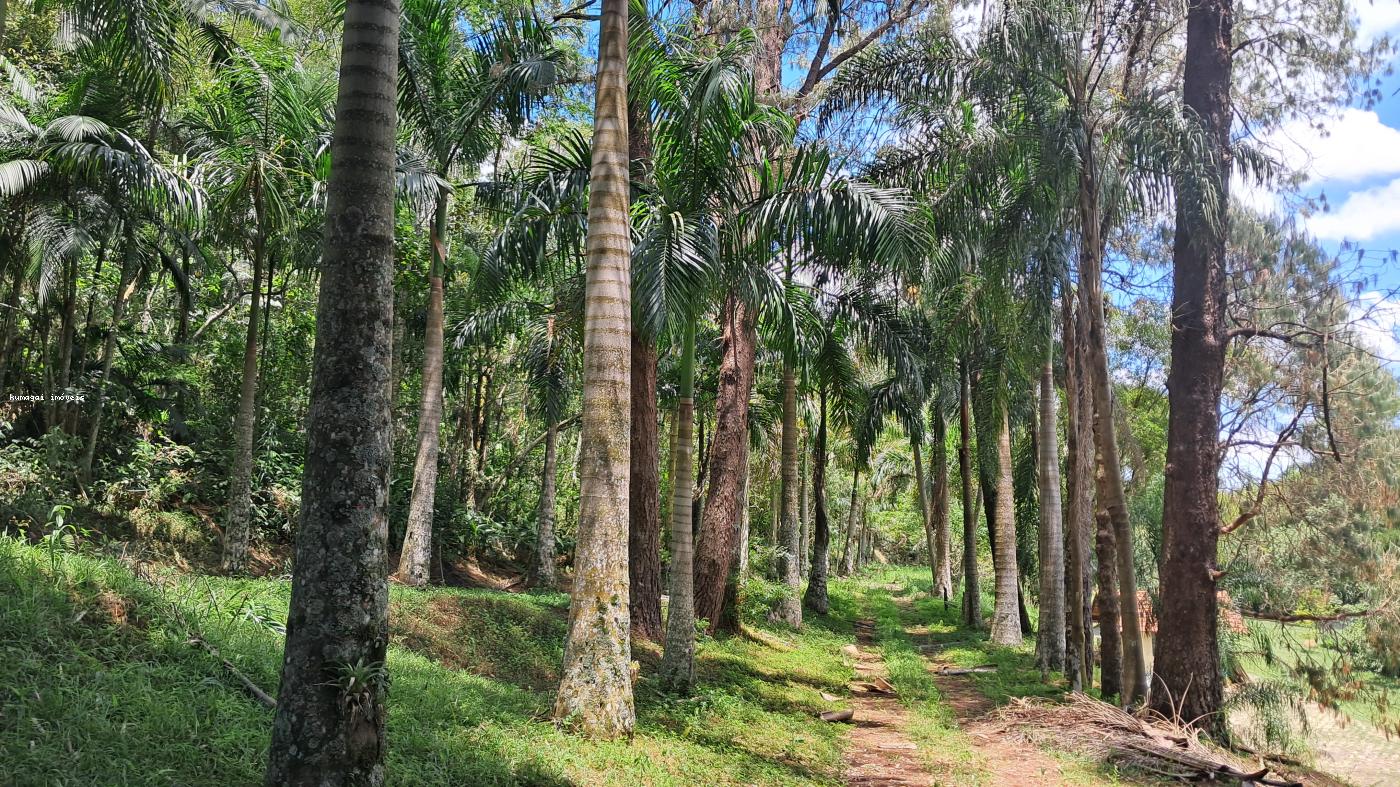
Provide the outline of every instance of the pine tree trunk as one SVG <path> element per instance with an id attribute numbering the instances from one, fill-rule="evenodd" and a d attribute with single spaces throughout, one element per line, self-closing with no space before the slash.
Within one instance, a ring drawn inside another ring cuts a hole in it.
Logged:
<path id="1" fill-rule="evenodd" d="M 631 318 L 630 295 L 629 164 L 627 145 L 627 82 L 628 0 L 602 0 L 592 168 L 589 187 L 588 260 L 585 290 L 584 360 L 582 419 L 579 459 L 580 501 L 573 590 L 561 682 L 554 708 L 554 719 L 576 725 L 587 735 L 608 738 L 631 735 L 635 720 L 631 674 L 628 545 L 630 462 L 630 350 Z"/>
<path id="2" fill-rule="evenodd" d="M 392 362 L 397 56 L 400 8 L 396 2 L 347 1 L 339 87 L 331 149 L 332 171 L 327 189 L 326 224 L 307 430 L 308 442 L 286 641 L 266 779 L 267 785 L 381 785 L 384 781 L 388 625 L 387 546 L 387 487 L 391 437 L 390 376 Z"/>
<path id="3" fill-rule="evenodd" d="M 748 417 L 749 402 L 754 380 L 754 363 L 757 337 L 753 314 L 736 293 L 730 292 L 720 312 L 722 350 L 716 399 L 716 422 L 708 460 L 709 487 L 699 526 L 695 572 L 696 618 L 708 620 L 711 633 L 720 631 L 726 585 L 731 571 L 742 503 L 742 480 L 748 469 L 749 432 Z"/>
<path id="4" fill-rule="evenodd" d="M 660 517 L 658 414 L 656 385 L 657 351 L 649 340 L 634 331 L 631 343 L 632 372 L 631 391 L 631 450 L 629 496 L 629 583 L 632 636 L 659 642 L 663 635 L 661 608 Z"/>
<path id="5" fill-rule="evenodd" d="M 1142 639 L 1137 611 L 1137 588 L 1132 529 L 1124 493 L 1113 412 L 1112 380 L 1109 374 L 1102 284 L 1103 242 L 1100 232 L 1097 179 L 1093 170 L 1093 156 L 1089 154 L 1081 177 L 1080 198 L 1081 226 L 1080 281 L 1080 306 L 1088 315 L 1089 332 L 1086 347 L 1087 369 L 1093 395 L 1094 434 L 1102 473 L 1097 487 L 1099 503 L 1107 512 L 1113 527 L 1118 563 L 1119 597 L 1123 626 L 1124 705 L 1134 705 L 1146 699 L 1148 685 Z"/>
<path id="6" fill-rule="evenodd" d="M 856 553 L 859 545 L 855 543 L 857 532 L 858 495 L 860 475 L 860 468 L 858 464 L 853 471 L 848 518 L 840 569 L 840 575 L 849 576 L 854 573 Z"/>
<path id="7" fill-rule="evenodd" d="M 1161 714 L 1200 724 L 1217 736 L 1228 734 L 1221 709 L 1223 697 L 1219 668 L 1217 580 L 1219 403 L 1228 336 L 1225 325 L 1225 257 L 1228 220 L 1225 209 L 1208 216 L 1195 184 L 1178 182 L 1176 189 L 1171 362 L 1168 378 L 1169 402 L 1167 465 L 1164 495 L 1160 625 L 1152 703 Z M 1207 186 L 1217 195 L 1210 204 L 1228 206 L 1232 116 L 1231 110 L 1233 9 L 1232 0 L 1194 0 L 1188 7 L 1183 96 L 1189 113 L 1201 121 L 1211 157 Z"/>
<path id="8" fill-rule="evenodd" d="M 537 544 L 533 570 L 532 585 L 553 590 L 557 584 L 556 567 L 556 541 L 554 525 L 557 481 L 557 451 L 558 423 L 549 423 L 546 432 L 540 496 L 537 517 Z"/>
<path id="9" fill-rule="evenodd" d="M 262 310 L 260 287 L 265 263 L 266 233 L 261 187 L 256 178 L 253 184 L 255 225 L 252 280 L 250 290 L 250 306 L 246 331 L 239 403 L 234 426 L 234 451 L 229 480 L 229 499 L 221 565 L 224 573 L 235 574 L 242 572 L 251 540 L 251 489 L 256 422 L 256 404 L 258 373 L 259 328 Z"/>
<path id="10" fill-rule="evenodd" d="M 1066 512 L 1066 601 L 1068 612 L 1067 658 L 1071 669 L 1069 676 L 1072 690 L 1084 691 L 1093 686 L 1094 645 L 1090 619 L 1090 605 L 1092 600 L 1090 541 L 1093 532 L 1093 467 L 1092 426 L 1088 416 L 1092 403 L 1083 374 L 1081 337 L 1084 333 L 1082 311 L 1076 311 L 1066 282 L 1063 304 L 1063 342 L 1066 372 L 1065 381 L 1067 460 L 1068 470 Z"/>
<path id="11" fill-rule="evenodd" d="M 783 398 L 781 445 L 781 474 L 783 493 L 780 532 L 781 546 L 778 555 L 779 577 L 784 586 L 784 594 L 771 614 L 771 619 L 795 627 L 800 627 L 802 622 L 801 593 L 801 524 L 798 509 L 798 451 L 796 381 L 795 369 L 790 361 L 784 361 L 782 376 Z"/>
<path id="12" fill-rule="evenodd" d="M 421 586 L 428 582 L 432 548 L 433 518 L 437 485 L 441 427 L 443 415 L 444 319 L 444 284 L 448 206 L 446 194 L 438 198 L 430 239 L 431 259 L 429 278 L 430 288 L 426 319 L 423 353 L 422 387 L 416 444 L 413 484 L 404 541 L 396 579 L 406 585 Z"/>
<path id="13" fill-rule="evenodd" d="M 676 434 L 672 449 L 672 501 L 670 582 L 664 653 L 659 673 L 661 684 L 666 691 L 681 694 L 688 694 L 694 682 L 695 627 L 693 556 L 692 548 L 693 438 L 694 407 L 693 396 L 695 342 L 695 323 L 691 320 L 684 331 L 680 373 L 679 392 L 676 414 Z"/>
<path id="14" fill-rule="evenodd" d="M 1037 649 L 1042 675 L 1065 670 L 1066 633 L 1064 536 L 1061 503 L 1061 485 L 1058 443 L 1057 393 L 1054 385 L 1053 362 L 1050 355 L 1053 350 L 1053 336 L 1047 336 L 1046 360 L 1042 366 L 1039 395 L 1039 437 L 1037 441 L 1040 527 L 1039 540 L 1039 625 Z"/>
<path id="15" fill-rule="evenodd" d="M 960 366 L 960 399 L 959 403 L 960 429 L 959 466 L 960 470 L 963 514 L 963 566 L 964 580 L 963 603 L 963 622 L 971 628 L 982 628 L 983 622 L 977 560 L 977 515 L 974 486 L 971 449 L 972 429 L 970 376 L 965 361 Z"/>
<path id="16" fill-rule="evenodd" d="M 820 394 L 818 431 L 815 439 L 811 489 L 814 505 L 812 556 L 808 587 L 804 596 L 804 605 L 819 614 L 827 614 L 830 606 L 828 593 L 829 553 L 830 537 L 825 485 L 827 462 L 827 396 L 824 387 Z"/>
<path id="17" fill-rule="evenodd" d="M 998 404 L 999 425 L 997 436 L 997 487 L 994 523 L 996 542 L 994 546 L 994 564 L 995 584 L 994 611 L 989 638 L 993 644 L 1015 646 L 1022 642 L 1022 630 L 1019 603 L 1019 571 L 1016 540 L 1014 497 L 1009 418 L 1004 404 Z"/>

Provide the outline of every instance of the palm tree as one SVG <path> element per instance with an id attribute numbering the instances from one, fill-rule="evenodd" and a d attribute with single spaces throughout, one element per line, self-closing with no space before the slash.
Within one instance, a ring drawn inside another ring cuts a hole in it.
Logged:
<path id="1" fill-rule="evenodd" d="M 553 45 L 552 34 L 531 13 L 509 13 L 484 35 L 475 49 L 466 46 L 461 28 L 465 9 L 455 0 L 410 0 L 405 6 L 400 54 L 399 107 L 415 143 L 428 153 L 434 173 L 441 182 L 435 190 L 429 236 L 429 291 L 424 338 L 422 391 L 420 401 L 413 483 L 404 542 L 396 578 L 407 585 L 423 585 L 428 578 L 443 408 L 443 293 L 447 262 L 447 236 L 451 191 L 445 183 L 457 167 L 478 165 L 505 134 L 521 126 L 531 101 L 554 83 L 560 51 Z"/>
<path id="2" fill-rule="evenodd" d="M 585 301 L 583 397 L 579 465 L 580 500 L 575 574 L 561 682 L 553 711 L 555 719 L 576 725 L 588 735 L 609 738 L 629 735 L 635 722 L 630 662 L 627 550 L 630 462 L 630 368 L 631 296 L 627 119 L 628 0 L 604 0 L 602 4 L 587 238 L 588 260 Z"/>
<path id="3" fill-rule="evenodd" d="M 230 574 L 242 571 L 252 533 L 251 502 L 260 338 L 259 330 L 263 317 L 263 278 L 270 278 L 269 257 L 278 238 L 286 234 L 300 206 L 294 196 L 312 191 L 315 179 L 316 139 L 320 136 L 333 94 L 334 83 L 302 70 L 299 65 L 260 57 L 258 51 L 231 46 L 221 72 L 227 88 L 225 103 L 200 105 L 179 124 L 191 134 L 196 177 L 213 199 L 216 214 L 229 223 L 228 231 L 238 236 L 246 228 L 251 263 L 250 302 L 245 339 L 240 391 L 233 430 L 234 448 L 230 468 L 221 570 Z"/>
<path id="4" fill-rule="evenodd" d="M 680 361 L 675 440 L 672 452 L 672 514 L 670 588 L 670 604 L 668 613 L 665 645 L 660 677 L 663 687 L 673 693 L 688 694 L 694 679 L 695 625 L 694 610 L 692 522 L 693 447 L 695 342 L 695 324 L 692 319 L 684 328 Z"/>
<path id="5" fill-rule="evenodd" d="M 378 785 L 384 780 L 388 623 L 386 510 L 391 421 L 389 394 L 392 346 L 396 125 L 395 101 L 399 15 L 398 3 L 348 0 L 345 11 L 341 74 L 331 146 L 332 171 L 327 189 L 326 228 L 307 435 L 308 443 L 286 641 L 266 779 L 268 785 Z M 326 614 L 326 610 L 353 607 L 357 614 Z"/>

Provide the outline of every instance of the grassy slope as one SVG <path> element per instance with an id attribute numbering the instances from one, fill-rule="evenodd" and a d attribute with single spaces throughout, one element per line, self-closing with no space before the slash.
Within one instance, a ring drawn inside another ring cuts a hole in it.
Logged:
<path id="1" fill-rule="evenodd" d="M 391 783 L 398 785 L 593 784 L 838 784 L 843 728 L 813 718 L 826 706 L 819 693 L 845 694 L 850 673 L 838 651 L 851 640 L 852 590 L 838 582 L 831 617 L 813 621 L 800 635 L 757 627 L 750 636 L 701 643 L 701 689 L 693 699 L 675 700 L 658 695 L 645 669 L 638 689 L 639 729 L 634 743 L 592 743 L 558 731 L 546 719 L 562 645 L 567 599 L 561 594 L 516 595 L 456 589 L 394 590 L 394 637 L 388 663 L 392 678 L 389 726 Z M 127 784 L 234 785 L 260 782 L 271 712 L 248 697 L 215 658 L 187 641 L 197 632 L 268 691 L 276 686 L 281 638 L 275 627 L 285 616 L 288 588 L 286 582 L 167 575 L 159 592 L 115 562 L 49 551 L 0 538 L 0 761 L 14 784 Z"/>

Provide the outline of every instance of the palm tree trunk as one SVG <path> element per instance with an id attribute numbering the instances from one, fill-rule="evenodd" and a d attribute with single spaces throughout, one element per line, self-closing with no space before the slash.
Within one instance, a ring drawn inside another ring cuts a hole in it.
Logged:
<path id="1" fill-rule="evenodd" d="M 1081 177 L 1081 204 L 1080 305 L 1089 316 L 1089 334 L 1086 348 L 1094 407 L 1095 440 L 1103 473 L 1098 487 L 1100 503 L 1107 512 L 1113 527 L 1118 563 L 1120 605 L 1123 623 L 1124 703 L 1131 706 L 1147 699 L 1148 683 L 1137 606 L 1137 588 L 1132 529 L 1125 498 L 1113 416 L 1113 393 L 1108 364 L 1102 283 L 1103 242 L 1100 232 L 1100 216 L 1092 154 L 1085 156 L 1085 169 Z"/>
<path id="2" fill-rule="evenodd" d="M 960 470 L 963 514 L 963 571 L 964 575 L 963 612 L 964 623 L 971 628 L 981 628 L 983 624 L 977 561 L 977 507 L 974 498 L 974 485 L 971 450 L 972 428 L 970 375 L 965 361 L 960 366 L 960 399 L 959 403 L 960 429 L 959 466 Z"/>
<path id="3" fill-rule="evenodd" d="M 748 493 L 752 480 L 746 476 L 744 480 L 744 496 L 746 503 L 742 508 L 739 537 L 736 549 L 736 566 L 735 573 L 740 582 L 747 577 L 749 569 L 749 556 L 751 529 L 751 507 L 747 504 Z"/>
<path id="4" fill-rule="evenodd" d="M 1039 436 L 1037 440 L 1040 526 L 1039 541 L 1039 625 L 1037 649 L 1042 675 L 1065 669 L 1066 634 L 1064 537 L 1061 504 L 1061 486 L 1058 443 L 1057 393 L 1054 384 L 1053 361 L 1053 335 L 1047 335 L 1046 359 L 1042 367 L 1039 396 Z"/>
<path id="5" fill-rule="evenodd" d="M 632 636 L 658 642 L 663 636 L 661 609 L 660 516 L 658 413 L 656 386 L 657 351 L 650 341 L 635 331 L 631 341 L 632 372 L 630 417 L 632 426 L 629 496 L 629 583 Z"/>
<path id="6" fill-rule="evenodd" d="M 688 322 L 684 333 L 680 369 L 679 393 L 676 414 L 676 434 L 672 449 L 672 487 L 671 560 L 665 646 L 659 675 L 665 691 L 682 694 L 690 692 L 694 679 L 695 627 L 693 556 L 692 548 L 693 438 L 694 407 L 693 402 L 695 339 L 695 324 L 693 319 Z"/>
<path id="7" fill-rule="evenodd" d="M 386 578 L 388 476 L 392 419 L 389 384 L 392 362 L 397 65 L 400 8 L 396 2 L 346 2 L 339 87 L 331 147 L 332 170 L 327 188 L 326 225 L 307 427 L 308 443 L 286 640 L 266 778 L 267 785 L 334 785 L 374 787 L 384 783 L 388 624 L 388 590 Z"/>
<path id="8" fill-rule="evenodd" d="M 533 573 L 533 584 L 537 587 L 553 589 L 557 583 L 556 570 L 556 542 L 554 525 L 556 494 L 558 424 L 552 422 L 547 425 L 540 497 L 537 518 L 537 542 Z"/>
<path id="9" fill-rule="evenodd" d="M 1101 698 L 1111 703 L 1122 695 L 1123 685 L 1122 610 L 1118 593 L 1119 580 L 1117 574 L 1115 532 L 1106 510 L 1099 504 L 1095 509 L 1096 534 L 1095 548 L 1098 568 L 1097 579 L 1097 600 L 1100 643 Z M 1102 471 L 1096 480 L 1096 491 L 1102 492 Z"/>
<path id="10" fill-rule="evenodd" d="M 430 239 L 431 252 L 430 287 L 424 339 L 422 385 L 412 491 L 400 563 L 396 578 L 408 586 L 420 586 L 427 583 L 432 549 L 433 518 L 438 476 L 441 425 L 443 417 L 444 315 L 444 273 L 446 253 L 445 243 L 449 200 L 445 194 L 439 196 Z"/>
<path id="11" fill-rule="evenodd" d="M 1090 608 L 1092 593 L 1089 545 L 1093 531 L 1093 477 L 1094 465 L 1092 426 L 1088 415 L 1092 406 L 1091 396 L 1083 376 L 1082 337 L 1085 331 L 1081 311 L 1075 311 L 1066 280 L 1063 298 L 1063 341 L 1066 373 L 1065 382 L 1067 457 L 1068 470 L 1066 512 L 1067 523 L 1066 602 L 1069 613 L 1067 652 L 1071 690 L 1085 691 L 1093 684 L 1094 647 Z"/>
<path id="12" fill-rule="evenodd" d="M 554 708 L 555 720 L 576 724 L 589 736 L 612 738 L 630 735 L 635 722 L 631 673 L 628 547 L 630 460 L 630 337 L 631 333 L 627 118 L 628 0 L 602 0 L 592 171 L 589 185 L 588 260 L 585 290 L 584 367 L 581 439 L 579 460 L 580 498 L 574 584 L 561 682 Z"/>
<path id="13" fill-rule="evenodd" d="M 798 514 L 798 451 L 796 385 L 795 369 L 790 361 L 784 361 L 782 376 L 783 398 L 781 445 L 781 474 L 783 494 L 780 533 L 781 546 L 778 555 L 779 578 L 784 585 L 784 593 L 770 616 L 774 620 L 798 628 L 802 623 L 800 556 L 801 523 Z"/>
<path id="14" fill-rule="evenodd" d="M 814 448 L 815 453 L 812 472 L 812 495 L 814 499 L 813 552 L 811 562 L 808 587 L 804 597 L 805 606 L 820 614 L 826 614 L 829 610 L 828 584 L 830 531 L 825 496 L 825 487 L 827 460 L 827 394 L 824 387 L 819 394 L 819 421 Z"/>
<path id="15" fill-rule="evenodd" d="M 997 486 L 994 524 L 996 539 L 994 554 L 995 589 L 993 618 L 990 633 L 991 643 L 1009 646 L 1019 645 L 1022 641 L 1021 617 L 1018 603 L 1019 571 L 1017 559 L 1013 478 L 1009 418 L 1005 404 L 999 404 L 999 425 L 997 437 Z"/>
<path id="16" fill-rule="evenodd" d="M 252 279 L 250 289 L 250 306 L 246 331 L 241 385 L 238 408 L 234 425 L 234 452 L 229 481 L 229 498 L 221 567 L 226 574 L 237 574 L 243 570 L 252 534 L 251 509 L 251 490 L 256 422 L 256 403 L 258 379 L 259 331 L 262 310 L 261 283 L 265 263 L 266 233 L 261 185 L 255 176 L 252 186 L 256 229 L 254 241 Z"/>
<path id="17" fill-rule="evenodd" d="M 949 518 L 948 475 L 946 439 L 946 424 L 941 409 L 934 407 L 932 411 L 932 435 L 933 441 L 931 462 L 933 471 L 932 508 L 934 593 L 944 601 L 945 607 L 954 595 L 950 555 L 951 536 Z"/>
<path id="18" fill-rule="evenodd" d="M 860 476 L 860 468 L 858 464 L 853 470 L 848 519 L 840 569 L 841 576 L 850 576 L 855 571 L 855 553 L 858 549 L 858 544 L 855 544 L 856 548 L 853 552 L 853 544 L 857 536 L 858 506 L 858 495 Z"/>
<path id="19" fill-rule="evenodd" d="M 711 633 L 721 630 L 726 587 L 732 566 L 742 501 L 742 478 L 748 471 L 749 432 L 748 413 L 754 378 L 754 364 L 757 339 L 755 317 L 736 292 L 727 296 L 721 311 L 721 334 L 722 348 L 716 403 L 716 422 L 707 460 L 710 481 L 699 527 L 695 572 L 696 618 L 708 620 Z"/>
<path id="20" fill-rule="evenodd" d="M 932 577 L 936 580 L 936 547 L 932 521 L 931 502 L 923 460 L 921 446 L 911 433 L 910 444 L 914 475 L 914 481 L 918 511 L 922 520 Z"/>
<path id="21" fill-rule="evenodd" d="M 110 378 L 116 347 L 117 336 L 127 303 L 134 288 L 133 278 L 137 271 L 135 241 L 128 230 L 123 253 L 123 261 L 116 294 L 114 298 L 110 325 L 104 342 L 100 365 L 99 381 L 94 397 L 93 412 L 87 442 L 79 469 L 79 478 L 84 484 L 91 480 L 97 442 L 100 431 L 106 391 Z"/>
<path id="22" fill-rule="evenodd" d="M 1177 183 L 1174 258 L 1171 363 L 1168 379 L 1169 401 L 1167 468 L 1164 494 L 1160 634 L 1155 667 L 1158 683 L 1153 690 L 1153 707 L 1165 715 L 1198 722 L 1217 735 L 1225 733 L 1217 624 L 1218 467 L 1219 409 L 1227 335 L 1225 324 L 1227 211 L 1222 208 L 1213 216 L 1206 213 L 1195 184 Z M 1209 147 L 1208 187 L 1217 197 L 1211 204 L 1227 207 L 1230 165 L 1233 0 L 1198 0 L 1189 4 L 1183 94 L 1189 115 L 1200 119 Z"/>
<path id="23" fill-rule="evenodd" d="M 808 446 L 805 434 L 799 433 L 798 452 L 799 457 L 798 486 L 799 500 L 798 504 L 799 528 L 798 551 L 799 575 L 806 575 L 810 566 L 811 528 L 811 506 L 809 493 Z"/>

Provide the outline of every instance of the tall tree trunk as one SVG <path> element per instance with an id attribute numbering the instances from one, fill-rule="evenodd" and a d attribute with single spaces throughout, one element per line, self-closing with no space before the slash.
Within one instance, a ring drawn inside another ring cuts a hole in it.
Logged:
<path id="1" fill-rule="evenodd" d="M 116 348 L 117 337 L 126 306 L 134 288 L 134 279 L 137 269 L 135 239 L 128 229 L 123 248 L 123 261 L 116 294 L 113 302 L 110 326 L 104 341 L 97 389 L 94 396 L 93 412 L 85 449 L 79 468 L 79 478 L 84 484 L 91 480 L 97 442 L 100 433 L 103 410 Z"/>
<path id="2" fill-rule="evenodd" d="M 1089 544 L 1093 531 L 1093 483 L 1094 459 L 1091 419 L 1092 399 L 1083 375 L 1082 340 L 1085 330 L 1082 310 L 1075 310 L 1066 280 L 1063 297 L 1063 343 L 1065 358 L 1065 388 L 1068 479 L 1066 509 L 1068 548 L 1066 552 L 1066 602 L 1069 614 L 1068 619 L 1067 656 L 1071 689 L 1078 691 L 1088 690 L 1093 684 L 1094 644 L 1090 618 L 1092 592 Z"/>
<path id="3" fill-rule="evenodd" d="M 1111 702 L 1120 697 L 1123 691 L 1122 611 L 1118 590 L 1116 534 L 1109 516 L 1101 503 L 1095 506 L 1096 537 L 1095 548 L 1097 559 L 1097 598 L 1100 644 L 1101 698 Z M 1095 490 L 1101 494 L 1103 473 L 1099 470 Z M 1103 499 L 1099 493 L 1096 498 Z"/>
<path id="4" fill-rule="evenodd" d="M 540 496 L 537 517 L 537 543 L 533 571 L 533 584 L 537 587 L 554 589 L 557 583 L 556 568 L 556 541 L 554 525 L 557 481 L 557 451 L 558 423 L 551 422 L 547 426 Z"/>
<path id="5" fill-rule="evenodd" d="M 781 473 L 783 493 L 780 533 L 781 548 L 778 553 L 779 578 L 784 585 L 784 592 L 771 615 L 773 620 L 798 628 L 802 624 L 801 592 L 801 524 L 798 509 L 798 453 L 796 379 L 795 370 L 791 362 L 785 360 L 782 373 L 783 397 L 781 444 Z"/>
<path id="6" fill-rule="evenodd" d="M 808 460 L 809 446 L 805 434 L 800 432 L 798 444 L 799 463 L 798 472 L 798 514 L 800 523 L 798 545 L 798 569 L 800 575 L 806 575 L 810 563 L 811 531 L 811 508 L 809 492 L 809 477 Z"/>
<path id="7" fill-rule="evenodd" d="M 1112 380 L 1109 373 L 1102 283 L 1103 245 L 1097 181 L 1091 152 L 1085 156 L 1080 189 L 1081 235 L 1080 274 L 1080 306 L 1088 314 L 1089 330 L 1086 352 L 1088 374 L 1093 394 L 1094 433 L 1102 474 L 1098 489 L 1099 504 L 1106 510 L 1112 524 L 1117 551 L 1120 605 L 1123 620 L 1124 704 L 1133 705 L 1146 699 L 1148 685 L 1142 639 L 1137 611 L 1137 588 L 1132 529 L 1124 493 L 1113 412 Z"/>
<path id="8" fill-rule="evenodd" d="M 934 593 L 947 604 L 954 595 L 950 554 L 951 535 L 949 517 L 948 462 L 946 441 L 947 429 L 942 410 L 936 407 L 931 410 L 933 443 L 931 463 L 933 475 L 932 504 L 933 555 Z"/>
<path id="9" fill-rule="evenodd" d="M 1066 634 L 1064 537 L 1061 503 L 1061 485 L 1058 443 L 1057 393 L 1054 385 L 1053 360 L 1053 335 L 1047 335 L 1046 359 L 1042 367 L 1039 396 L 1039 436 L 1037 441 L 1040 527 L 1039 538 L 1039 625 L 1037 649 L 1042 675 L 1065 669 Z"/>
<path id="10" fill-rule="evenodd" d="M 961 362 L 960 367 L 960 399 L 959 404 L 960 426 L 959 469 L 960 468 L 963 516 L 963 566 L 964 580 L 963 603 L 963 622 L 971 628 L 982 628 L 983 622 L 977 560 L 977 514 L 974 489 L 971 448 L 972 429 L 971 406 L 971 384 L 966 362 Z"/>
<path id="11" fill-rule="evenodd" d="M 928 551 L 932 580 L 936 585 L 937 577 L 937 548 L 932 515 L 932 504 L 925 471 L 921 447 L 918 440 L 911 434 L 910 445 L 913 464 L 917 506 L 922 520 L 925 537 L 925 544 Z"/>
<path id="12" fill-rule="evenodd" d="M 700 523 L 696 555 L 695 578 L 696 618 L 708 620 L 710 632 L 719 632 L 726 587 L 732 564 L 742 502 L 742 480 L 748 469 L 749 432 L 748 419 L 749 400 L 754 382 L 754 363 L 757 337 L 754 315 L 735 292 L 730 292 L 720 312 L 722 350 L 716 399 L 716 422 L 708 460 L 709 487 Z"/>
<path id="13" fill-rule="evenodd" d="M 1209 144 L 1210 166 L 1205 185 L 1216 197 L 1206 202 L 1195 183 L 1177 182 L 1177 213 L 1174 254 L 1171 366 L 1168 377 L 1169 403 L 1167 466 L 1164 494 L 1160 629 L 1155 669 L 1158 682 L 1153 692 L 1153 706 L 1162 714 L 1201 724 L 1218 736 L 1227 732 L 1221 712 L 1222 689 L 1219 671 L 1217 617 L 1218 468 L 1219 408 L 1227 334 L 1224 322 L 1226 292 L 1225 261 L 1228 215 L 1222 206 L 1211 216 L 1203 205 L 1228 206 L 1230 160 L 1233 0 L 1195 0 L 1189 4 L 1183 92 L 1188 112 L 1200 121 Z"/>
<path id="14" fill-rule="evenodd" d="M 828 584 L 830 531 L 826 504 L 827 432 L 827 394 L 824 387 L 819 396 L 819 423 L 815 440 L 811 490 L 814 504 L 812 555 L 808 586 L 804 598 L 805 605 L 819 614 L 826 614 L 829 610 Z"/>
<path id="15" fill-rule="evenodd" d="M 695 324 L 693 319 L 687 323 L 683 338 L 676 420 L 676 434 L 672 449 L 672 475 L 671 560 L 665 644 L 660 673 L 661 684 L 666 691 L 682 694 L 689 693 L 694 680 L 695 628 L 695 606 L 692 544 L 693 444 L 694 405 L 693 396 L 695 344 Z"/>
<path id="16" fill-rule="evenodd" d="M 397 3 L 347 0 L 339 84 L 331 151 L 332 168 L 327 190 L 326 225 L 307 427 L 308 442 L 286 640 L 266 778 L 268 786 L 382 785 L 384 777 L 388 626 L 387 547 L 387 485 L 391 446 L 390 376 L 392 361 L 397 62 L 400 8 Z"/>
<path id="17" fill-rule="evenodd" d="M 747 577 L 749 570 L 749 554 L 751 531 L 751 507 L 748 503 L 748 494 L 751 484 L 751 478 L 746 476 L 743 492 L 745 503 L 742 507 L 739 536 L 736 548 L 736 566 L 735 573 L 740 581 Z"/>
<path id="18" fill-rule="evenodd" d="M 76 332 L 76 316 L 78 263 L 76 259 L 71 259 L 66 266 L 66 271 L 64 297 L 61 309 L 61 328 L 58 343 L 58 358 L 57 387 L 60 392 L 65 394 L 69 393 L 73 354 Z M 58 426 L 66 424 L 68 412 L 71 406 L 66 401 L 60 402 L 57 412 Z"/>
<path id="19" fill-rule="evenodd" d="M 657 351 L 649 340 L 634 331 L 631 343 L 632 372 L 631 391 L 631 448 L 629 498 L 629 541 L 630 611 L 633 636 L 659 642 L 663 635 L 661 609 L 660 516 L 658 414 L 656 383 Z"/>
<path id="20" fill-rule="evenodd" d="M 990 632 L 991 643 L 1015 647 L 1022 642 L 1021 616 L 1018 603 L 1019 581 L 1016 541 L 1014 495 L 1009 419 L 1006 404 L 998 403 L 999 421 L 997 440 L 997 485 L 994 524 L 996 539 L 994 547 L 994 566 L 995 582 L 994 611 Z"/>
<path id="21" fill-rule="evenodd" d="M 259 330 L 262 311 L 261 286 L 266 254 L 266 229 L 261 184 L 256 177 L 252 185 L 255 222 L 252 279 L 250 289 L 250 306 L 246 331 L 240 395 L 234 427 L 234 451 L 229 480 L 229 498 L 221 567 L 226 574 L 237 574 L 243 570 L 252 534 L 251 509 L 251 490 L 256 422 L 256 403 L 258 382 Z"/>
<path id="22" fill-rule="evenodd" d="M 579 458 L 580 502 L 574 583 L 561 683 L 554 709 L 554 718 L 578 725 L 587 735 L 610 738 L 630 735 L 635 722 L 631 676 L 628 546 L 630 463 L 630 338 L 631 332 L 627 117 L 628 0 L 602 0 L 592 173 L 589 186 L 588 255 L 585 302 L 583 410 Z"/>
<path id="23" fill-rule="evenodd" d="M 841 576 L 850 576 L 855 571 L 855 559 L 858 546 L 855 542 L 857 535 L 858 507 L 858 493 L 861 467 L 857 464 L 853 471 L 847 524 L 840 568 Z"/>
<path id="24" fill-rule="evenodd" d="M 416 444 L 413 484 L 401 558 L 396 578 L 408 586 L 420 586 L 427 583 L 432 549 L 433 518 L 437 485 L 441 425 L 443 416 L 444 314 L 444 285 L 448 199 L 445 194 L 439 196 L 430 239 L 431 255 L 429 278 L 430 289 L 427 310 L 423 354 L 422 387 Z"/>

